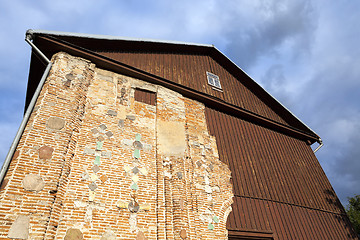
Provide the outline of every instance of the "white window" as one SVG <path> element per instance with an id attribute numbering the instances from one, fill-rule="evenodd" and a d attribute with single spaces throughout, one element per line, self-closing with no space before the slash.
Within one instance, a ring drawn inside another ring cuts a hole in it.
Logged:
<path id="1" fill-rule="evenodd" d="M 208 72 L 206 72 L 208 81 L 208 84 L 218 89 L 221 89 L 221 86 L 220 81 L 218 76 L 212 73 Z"/>

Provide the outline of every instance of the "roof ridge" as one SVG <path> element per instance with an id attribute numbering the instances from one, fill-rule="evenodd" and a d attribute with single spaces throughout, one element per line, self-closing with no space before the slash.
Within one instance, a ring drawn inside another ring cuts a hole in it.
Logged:
<path id="1" fill-rule="evenodd" d="M 179 41 L 165 40 L 153 39 L 139 38 L 123 37 L 107 35 L 96 34 L 78 33 L 68 32 L 56 31 L 40 30 L 36 30 L 31 29 L 27 30 L 26 35 L 41 34 L 45 35 L 66 36 L 72 37 L 87 38 L 99 39 L 110 40 L 122 40 L 126 41 L 145 42 L 159 43 L 172 44 L 183 45 L 192 46 L 207 47 L 214 48 L 214 45 L 210 44 L 205 44 L 186 42 Z"/>

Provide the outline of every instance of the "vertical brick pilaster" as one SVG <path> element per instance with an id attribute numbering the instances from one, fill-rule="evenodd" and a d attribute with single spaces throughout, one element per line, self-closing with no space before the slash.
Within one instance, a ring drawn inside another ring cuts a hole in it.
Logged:
<path id="1" fill-rule="evenodd" d="M 73 132 L 76 127 L 78 105 L 77 100 L 82 97 L 75 85 L 86 85 L 86 79 L 89 72 L 87 67 L 90 63 L 86 61 L 73 58 L 69 59 L 66 54 L 60 53 L 53 57 L 54 64 L 45 83 L 16 150 L 18 156 L 12 160 L 11 164 L 5 177 L 7 184 L 0 192 L 1 196 L 0 205 L 11 207 L 6 211 L 0 210 L 1 223 L 0 234 L 1 237 L 6 237 L 10 227 L 18 215 L 25 215 L 30 217 L 30 225 L 29 236 L 34 239 L 44 239 L 45 233 L 49 225 L 51 215 L 53 211 L 57 211 L 57 207 L 54 203 L 58 193 L 59 179 L 63 172 L 66 161 L 66 157 L 72 149 L 71 140 Z M 43 187 L 33 188 L 31 187 L 38 184 L 37 179 L 43 180 Z M 29 180 L 28 187 L 25 187 L 24 180 Z"/>
<path id="2" fill-rule="evenodd" d="M 71 133 L 61 171 L 58 182 L 57 189 L 51 193 L 56 195 L 52 208 L 49 222 L 44 239 L 54 239 L 56 234 L 60 218 L 67 185 L 69 181 L 68 175 L 69 176 L 71 169 L 71 163 L 75 153 L 76 146 L 78 141 L 80 129 L 82 128 L 82 124 L 85 111 L 86 99 L 88 88 L 94 77 L 94 65 L 88 62 L 82 61 L 70 61 L 69 63 L 71 71 L 70 73 L 64 72 L 63 77 L 68 80 L 63 84 L 70 90 L 66 97 L 70 100 L 70 103 L 73 107 L 70 114 L 69 123 Z"/>

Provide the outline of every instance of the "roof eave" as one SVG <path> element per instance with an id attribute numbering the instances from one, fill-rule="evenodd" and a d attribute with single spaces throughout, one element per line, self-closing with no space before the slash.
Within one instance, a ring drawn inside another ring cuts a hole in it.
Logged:
<path id="1" fill-rule="evenodd" d="M 166 44 L 177 45 L 185 47 L 195 47 L 199 48 L 208 49 L 205 51 L 211 54 L 215 54 L 222 59 L 226 61 L 231 65 L 235 67 L 239 72 L 244 73 L 251 82 L 259 90 L 270 98 L 274 100 L 273 104 L 277 104 L 280 109 L 284 112 L 289 113 L 292 118 L 300 125 L 312 134 L 317 136 L 320 141 L 320 137 L 309 127 L 304 123 L 297 117 L 288 109 L 283 105 L 273 96 L 263 88 L 255 81 L 243 70 L 223 53 L 213 45 L 207 44 L 200 44 L 183 42 L 173 41 L 168 41 L 149 39 L 130 38 L 126 37 L 120 37 L 104 35 L 86 34 L 66 32 L 53 31 L 37 30 L 29 30 L 25 33 L 34 37 L 37 35 L 40 36 L 49 36 L 57 37 L 55 36 L 70 37 L 79 38 L 104 40 L 125 41 L 139 42 L 139 43 L 143 42 L 159 44 Z"/>
<path id="2" fill-rule="evenodd" d="M 73 37 L 82 38 L 110 40 L 130 41 L 137 42 L 150 42 L 155 43 L 172 44 L 176 45 L 193 46 L 202 47 L 213 48 L 214 46 L 210 44 L 204 44 L 185 42 L 179 41 L 159 40 L 155 39 L 137 38 L 124 37 L 105 35 L 89 34 L 79 33 L 65 32 L 57 31 L 35 30 L 30 29 L 26 31 L 26 35 L 47 35 L 60 36 Z"/>

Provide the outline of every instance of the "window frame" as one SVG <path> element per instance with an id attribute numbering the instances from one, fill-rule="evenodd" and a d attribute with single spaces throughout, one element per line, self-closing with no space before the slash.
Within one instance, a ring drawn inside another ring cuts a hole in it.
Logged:
<path id="1" fill-rule="evenodd" d="M 206 71 L 207 78 L 208 84 L 217 90 L 222 90 L 222 89 L 220 81 L 219 76 L 216 75 L 216 74 Z M 218 83 L 218 87 L 217 85 L 216 83 Z"/>

